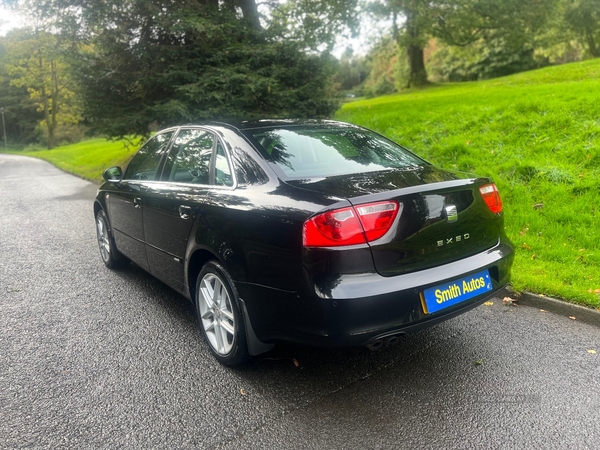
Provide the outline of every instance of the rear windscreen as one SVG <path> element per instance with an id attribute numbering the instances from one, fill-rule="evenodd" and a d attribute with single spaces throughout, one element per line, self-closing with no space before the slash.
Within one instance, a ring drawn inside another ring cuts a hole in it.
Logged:
<path id="1" fill-rule="evenodd" d="M 292 127 L 266 129 L 246 130 L 245 134 L 257 145 L 265 158 L 273 163 L 289 178 L 309 178 L 336 175 L 377 171 L 395 168 L 409 168 L 425 165 L 424 161 L 398 145 L 370 131 L 357 128 L 343 128 Z"/>

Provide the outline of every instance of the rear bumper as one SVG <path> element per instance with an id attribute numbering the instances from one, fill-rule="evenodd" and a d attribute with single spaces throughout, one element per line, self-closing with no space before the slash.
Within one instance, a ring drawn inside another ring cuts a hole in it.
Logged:
<path id="1" fill-rule="evenodd" d="M 283 341 L 314 346 L 336 347 L 365 345 L 388 336 L 412 332 L 438 323 L 465 312 L 492 297 L 509 282 L 514 250 L 509 242 L 500 241 L 497 246 L 476 255 L 448 264 L 418 272 L 390 277 L 383 277 L 376 273 L 341 275 L 336 278 L 310 284 L 306 276 L 302 292 L 288 292 L 240 282 L 237 287 L 248 308 L 248 314 L 257 337 L 264 342 Z M 419 293 L 426 289 L 484 269 L 490 270 L 493 290 L 433 314 L 426 314 L 423 310 Z"/>

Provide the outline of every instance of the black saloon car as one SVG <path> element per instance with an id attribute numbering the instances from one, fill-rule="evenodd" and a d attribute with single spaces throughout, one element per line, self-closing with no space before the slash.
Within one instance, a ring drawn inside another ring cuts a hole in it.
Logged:
<path id="1" fill-rule="evenodd" d="M 320 346 L 369 346 L 372 350 L 397 341 L 399 336 L 461 314 L 490 298 L 509 281 L 514 249 L 504 233 L 501 199 L 495 184 L 490 179 L 439 169 L 395 143 L 365 128 L 333 121 L 264 120 L 233 123 L 214 122 L 174 127 L 159 132 L 143 145 L 123 172 L 118 166 L 106 170 L 94 206 L 99 246 L 103 261 L 110 269 L 131 260 L 195 303 L 200 325 L 213 355 L 227 365 L 243 364 L 249 356 L 270 350 L 277 341 Z"/>

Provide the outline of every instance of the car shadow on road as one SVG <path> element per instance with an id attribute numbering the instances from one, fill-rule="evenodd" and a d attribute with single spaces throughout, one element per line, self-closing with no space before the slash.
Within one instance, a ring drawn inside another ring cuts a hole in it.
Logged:
<path id="1" fill-rule="evenodd" d="M 139 298 L 152 303 L 163 308 L 168 315 L 177 318 L 186 328 L 191 324 L 196 325 L 195 307 L 185 297 L 168 286 L 132 262 L 121 269 L 110 271 L 117 277 L 123 280 L 125 285 L 131 286 L 140 292 Z"/>

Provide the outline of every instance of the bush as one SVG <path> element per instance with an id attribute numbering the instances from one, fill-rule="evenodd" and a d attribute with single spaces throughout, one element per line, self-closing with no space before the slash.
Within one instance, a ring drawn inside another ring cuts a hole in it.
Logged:
<path id="1" fill-rule="evenodd" d="M 548 65 L 547 57 L 535 56 L 533 47 L 525 43 L 516 48 L 512 48 L 501 37 L 488 41 L 480 40 L 468 46 L 462 47 L 455 47 L 443 45 L 432 55 L 428 63 L 428 70 L 433 80 L 454 82 L 465 81 L 474 81 L 499 77 L 534 69 Z"/>
<path id="2" fill-rule="evenodd" d="M 69 123 L 67 124 L 59 124 L 55 131 L 55 140 L 56 146 L 59 146 L 71 144 L 79 142 L 85 138 L 86 134 L 86 127 L 76 124 Z M 39 124 L 36 128 L 37 139 L 39 143 L 47 147 L 48 145 L 48 132 L 46 127 Z"/>

